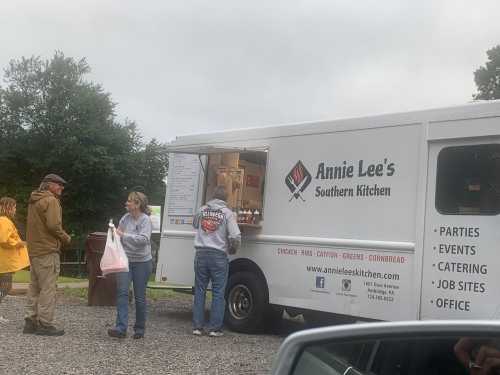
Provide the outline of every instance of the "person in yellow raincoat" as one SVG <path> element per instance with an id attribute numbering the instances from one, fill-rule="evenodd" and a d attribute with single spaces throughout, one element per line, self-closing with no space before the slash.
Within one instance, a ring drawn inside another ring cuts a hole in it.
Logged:
<path id="1" fill-rule="evenodd" d="M 16 212 L 16 201 L 8 197 L 2 197 L 0 200 L 0 303 L 3 298 L 10 291 L 12 284 L 12 279 L 13 273 L 30 265 L 26 242 L 22 241 L 16 228 L 13 222 Z M 5 323 L 9 321 L 1 316 L 0 316 L 0 323 Z"/>

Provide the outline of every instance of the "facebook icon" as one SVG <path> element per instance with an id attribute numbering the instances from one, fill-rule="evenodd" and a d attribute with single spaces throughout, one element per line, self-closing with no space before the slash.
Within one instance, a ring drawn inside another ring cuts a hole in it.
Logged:
<path id="1" fill-rule="evenodd" d="M 325 277 L 321 276 L 316 276 L 316 288 L 321 289 L 323 289 L 325 286 Z"/>

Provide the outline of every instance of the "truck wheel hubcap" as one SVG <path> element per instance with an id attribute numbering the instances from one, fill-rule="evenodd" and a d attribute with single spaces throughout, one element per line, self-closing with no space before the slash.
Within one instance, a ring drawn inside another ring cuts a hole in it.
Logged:
<path id="1" fill-rule="evenodd" d="M 253 301 L 252 294 L 246 285 L 238 284 L 233 287 L 230 292 L 228 299 L 228 303 L 229 311 L 233 318 L 240 320 L 245 319 L 249 317 L 253 309 Z"/>

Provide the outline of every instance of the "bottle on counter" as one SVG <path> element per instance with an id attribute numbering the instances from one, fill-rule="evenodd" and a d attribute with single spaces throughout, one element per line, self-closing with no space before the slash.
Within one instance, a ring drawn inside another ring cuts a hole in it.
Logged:
<path id="1" fill-rule="evenodd" d="M 237 222 L 240 223 L 244 223 L 245 221 L 245 216 L 244 211 L 241 207 L 238 211 Z"/>
<path id="2" fill-rule="evenodd" d="M 258 224 L 260 220 L 260 213 L 258 209 L 255 209 L 253 215 L 253 222 L 254 224 Z"/>
<path id="3" fill-rule="evenodd" d="M 245 209 L 244 213 L 245 219 L 245 223 L 251 223 L 251 219 L 252 213 L 250 210 L 251 209 Z"/>

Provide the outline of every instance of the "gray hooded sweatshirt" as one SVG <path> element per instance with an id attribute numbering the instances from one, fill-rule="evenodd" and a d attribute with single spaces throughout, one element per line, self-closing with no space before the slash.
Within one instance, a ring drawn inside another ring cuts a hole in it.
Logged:
<path id="1" fill-rule="evenodd" d="M 151 248 L 151 235 L 152 229 L 151 220 L 149 216 L 143 213 L 136 220 L 129 212 L 120 219 L 119 226 L 125 234 L 121 238 L 121 242 L 124 250 L 128 258 L 129 262 L 145 262 L 152 259 Z"/>
<path id="2" fill-rule="evenodd" d="M 195 249 L 206 248 L 219 250 L 228 253 L 229 245 L 237 249 L 241 243 L 241 234 L 235 218 L 235 214 L 229 209 L 224 201 L 217 199 L 213 199 L 204 206 L 203 205 L 194 217 L 193 222 L 193 227 L 197 229 L 194 243 Z"/>

